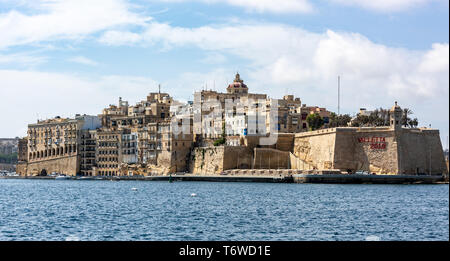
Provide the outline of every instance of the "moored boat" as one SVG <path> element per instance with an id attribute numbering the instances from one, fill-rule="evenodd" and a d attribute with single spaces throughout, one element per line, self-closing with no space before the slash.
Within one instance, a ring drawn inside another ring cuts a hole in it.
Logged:
<path id="1" fill-rule="evenodd" d="M 64 175 L 63 176 L 62 174 L 57 176 L 56 175 L 55 180 L 64 180 L 71 179 L 71 177 Z"/>

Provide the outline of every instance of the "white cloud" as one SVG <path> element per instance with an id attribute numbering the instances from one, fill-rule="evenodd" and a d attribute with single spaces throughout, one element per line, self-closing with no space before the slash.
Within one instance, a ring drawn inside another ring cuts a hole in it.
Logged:
<path id="1" fill-rule="evenodd" d="M 249 12 L 266 13 L 264 12 L 275 13 L 308 13 L 313 11 L 313 8 L 309 1 L 310 0 L 284 0 L 280 1 L 268 0 L 155 0 L 161 2 L 170 2 L 174 3 L 187 2 L 200 2 L 208 4 L 215 4 L 220 3 L 227 4 L 233 6 L 241 7 Z"/>
<path id="2" fill-rule="evenodd" d="M 97 66 L 98 64 L 97 62 L 85 57 L 81 56 L 75 56 L 77 57 L 73 57 L 69 59 L 68 60 L 68 61 L 78 63 L 85 65 L 93 66 Z"/>
<path id="3" fill-rule="evenodd" d="M 132 32 L 114 31 L 107 31 L 107 32 L 103 34 L 101 38 L 98 41 L 103 44 L 110 45 L 128 45 L 140 42 L 142 39 L 141 35 Z"/>
<path id="4" fill-rule="evenodd" d="M 98 0 L 94 1 L 84 0 L 41 0 L 33 5 L 34 10 L 40 10 L 39 14 L 28 15 L 14 10 L 0 14 L 0 34 L 2 37 L 0 43 L 0 49 L 16 45 L 36 43 L 44 41 L 63 39 L 78 39 L 99 31 L 122 25 L 144 25 L 149 19 L 132 12 L 129 4 L 123 0 Z"/>
<path id="5" fill-rule="evenodd" d="M 380 12 L 393 12 L 402 11 L 423 6 L 426 4 L 433 2 L 439 2 L 443 3 L 447 2 L 448 5 L 447 0 L 375 0 L 377 1 L 369 0 L 328 0 L 330 1 L 339 4 L 343 5 L 360 7 L 365 9 L 372 10 Z"/>
<path id="6" fill-rule="evenodd" d="M 144 100 L 149 91 L 157 91 L 157 82 L 147 77 L 132 77 L 115 75 L 103 76 L 96 78 L 88 78 L 77 75 L 34 71 L 0 70 L 0 89 L 2 101 L 14 101 L 13 105 L 7 102 L 0 102 L 0 117 L 4 122 L 8 122 L 8 128 L 0 129 L 0 137 L 25 136 L 26 124 L 36 122 L 37 116 L 41 119 L 50 118 L 57 116 L 68 117 L 74 117 L 74 113 L 97 115 L 101 113 L 102 109 L 117 101 L 119 96 L 132 103 Z"/>
<path id="7" fill-rule="evenodd" d="M 159 43 L 169 48 L 184 46 L 194 46 L 209 51 L 218 51 L 239 56 L 248 60 L 253 72 L 261 71 L 258 79 L 264 78 L 264 83 L 287 84 L 320 82 L 326 80 L 334 79 L 339 75 L 344 75 L 348 79 L 353 79 L 359 87 L 363 84 L 370 88 L 374 87 L 383 89 L 391 95 L 402 96 L 405 90 L 410 90 L 407 95 L 432 97 L 436 96 L 435 88 L 443 88 L 435 85 L 423 86 L 424 82 L 417 80 L 412 81 L 412 72 L 417 77 L 427 78 L 432 71 L 438 70 L 442 73 L 441 78 L 448 74 L 448 44 L 434 44 L 432 50 L 425 52 L 390 47 L 372 42 L 361 34 L 328 31 L 324 33 L 311 33 L 294 27 L 271 24 L 253 24 L 234 26 L 227 25 L 205 26 L 194 28 L 173 27 L 167 24 L 151 23 L 142 34 L 137 35 L 143 44 L 155 44 Z M 119 40 L 118 44 L 122 44 L 128 32 L 124 32 L 125 37 L 120 37 L 121 32 L 114 32 Z M 136 45 L 136 40 L 131 42 Z"/>
<path id="8" fill-rule="evenodd" d="M 22 52 L 20 53 L 14 53 L 4 54 L 0 53 L 0 65 L 5 66 L 15 66 L 31 68 L 29 67 L 35 67 L 43 63 L 47 62 L 47 57 L 36 55 L 35 53 L 27 52 Z"/>
<path id="9" fill-rule="evenodd" d="M 449 43 L 443 44 L 437 43 L 432 45 L 432 50 L 429 50 L 424 56 L 422 62 L 419 67 L 419 71 L 424 73 L 429 72 L 438 72 L 436 73 L 448 71 L 449 67 Z"/>
<path id="10" fill-rule="evenodd" d="M 151 1 L 172 3 L 193 2 L 198 2 L 208 4 L 225 4 L 244 8 L 247 12 L 268 13 L 275 13 L 279 14 L 292 13 L 311 13 L 315 10 L 314 1 L 306 0 L 283 0 L 279 1 L 269 0 L 147 0 Z M 448 6 L 448 0 L 328 0 L 329 2 L 340 5 L 357 7 L 378 12 L 399 12 L 408 10 L 413 8 L 417 8 L 433 2 L 438 2 Z"/>

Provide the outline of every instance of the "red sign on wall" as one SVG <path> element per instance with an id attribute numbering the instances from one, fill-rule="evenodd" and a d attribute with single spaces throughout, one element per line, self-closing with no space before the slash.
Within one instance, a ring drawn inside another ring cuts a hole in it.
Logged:
<path id="1" fill-rule="evenodd" d="M 379 149 L 386 149 L 386 142 L 385 137 L 362 137 L 358 138 L 358 140 L 359 143 L 370 143 L 370 149 L 374 149 L 372 150 Z"/>
<path id="2" fill-rule="evenodd" d="M 372 143 L 377 142 L 385 142 L 385 137 L 362 137 L 358 138 L 359 143 L 368 142 Z"/>

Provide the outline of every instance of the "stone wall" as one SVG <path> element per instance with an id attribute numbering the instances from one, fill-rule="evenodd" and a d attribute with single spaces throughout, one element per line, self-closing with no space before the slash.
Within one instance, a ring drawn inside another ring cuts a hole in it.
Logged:
<path id="1" fill-rule="evenodd" d="M 296 134 L 294 141 L 293 154 L 303 163 L 308 165 L 308 169 L 331 169 L 333 164 L 335 141 L 336 134 L 335 129 L 326 129 L 322 130 Z"/>
<path id="2" fill-rule="evenodd" d="M 53 172 L 74 176 L 79 172 L 79 164 L 80 160 L 79 156 L 68 156 L 66 157 L 62 157 L 55 159 L 50 159 L 41 161 L 37 161 L 29 163 L 24 163 L 26 164 L 20 166 L 21 170 L 19 170 L 20 174 L 23 175 L 23 169 L 26 169 L 26 176 L 33 176 L 40 175 L 44 170 L 47 174 L 51 174 Z"/>
<path id="3" fill-rule="evenodd" d="M 399 165 L 400 173 L 407 174 L 442 174 L 444 169 L 447 173 L 444 154 L 438 130 L 428 130 L 414 129 L 412 130 L 402 131 L 402 134 L 399 139 Z"/>
<path id="4" fill-rule="evenodd" d="M 224 157 L 223 170 L 234 169 L 248 169 L 252 168 L 253 158 L 253 151 L 246 147 L 234 146 L 224 146 Z"/>
<path id="5" fill-rule="evenodd" d="M 286 169 L 290 168 L 290 152 L 267 148 L 254 148 L 254 158 L 253 169 Z"/>
<path id="6" fill-rule="evenodd" d="M 294 143 L 294 133 L 277 133 L 279 134 L 274 134 L 277 138 L 275 144 L 271 145 L 267 145 L 261 146 L 260 143 L 260 139 L 265 138 L 269 137 L 267 136 L 246 136 L 244 139 L 244 145 L 248 147 L 248 148 L 252 150 L 257 147 L 271 148 L 283 151 L 292 151 Z"/>
<path id="7" fill-rule="evenodd" d="M 429 174 L 431 161 L 431 174 L 442 174 L 447 172 L 438 130 L 424 129 L 401 129 L 397 130 L 387 127 L 377 128 L 334 128 L 296 134 L 294 141 L 294 155 L 303 163 L 309 164 L 314 169 L 337 169 L 350 172 L 365 171 L 378 174 Z M 301 169 L 300 164 L 291 164 L 293 168 Z M 291 162 L 296 159 L 291 158 Z"/>
<path id="8" fill-rule="evenodd" d="M 314 168 L 313 166 L 302 160 L 291 153 L 289 153 L 290 164 L 290 168 L 292 169 L 301 170 L 313 170 Z"/>
<path id="9" fill-rule="evenodd" d="M 216 146 L 214 147 L 203 147 L 195 148 L 192 153 L 190 162 L 189 167 L 189 172 L 196 174 L 221 174 L 224 170 L 240 168 L 251 168 L 253 159 L 252 152 L 247 147 L 233 146 Z"/>
<path id="10" fill-rule="evenodd" d="M 283 151 L 288 151 L 292 152 L 294 143 L 294 134 L 292 133 L 279 133 L 277 136 L 277 141 L 275 149 Z"/>
<path id="11" fill-rule="evenodd" d="M 163 174 L 182 172 L 188 171 L 188 164 L 189 160 L 190 148 L 185 147 L 181 148 L 171 151 L 163 151 L 158 154 L 157 163 L 157 167 L 159 171 Z"/>
<path id="12" fill-rule="evenodd" d="M 396 137 L 393 129 L 385 128 L 338 128 L 336 132 L 336 138 L 333 168 L 350 171 L 348 172 L 365 171 L 380 174 L 398 174 L 398 154 Z"/>

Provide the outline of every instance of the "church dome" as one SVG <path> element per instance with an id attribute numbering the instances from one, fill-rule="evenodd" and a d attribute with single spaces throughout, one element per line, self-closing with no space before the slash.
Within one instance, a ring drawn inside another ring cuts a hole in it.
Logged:
<path id="1" fill-rule="evenodd" d="M 234 83 L 229 84 L 228 88 L 247 88 L 247 87 L 246 83 L 245 85 L 242 79 L 240 79 L 240 77 L 239 73 L 237 73 L 233 82 Z"/>

